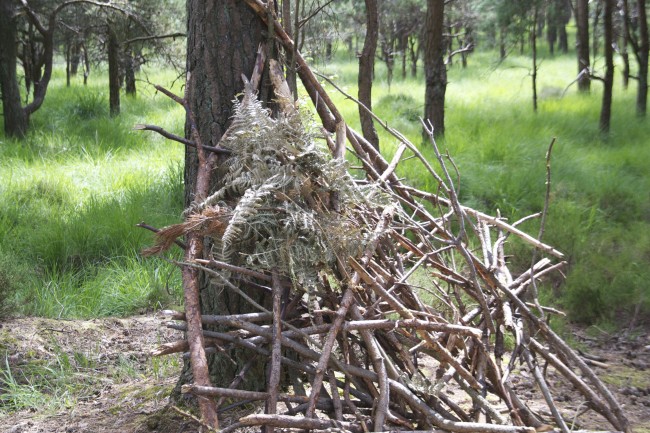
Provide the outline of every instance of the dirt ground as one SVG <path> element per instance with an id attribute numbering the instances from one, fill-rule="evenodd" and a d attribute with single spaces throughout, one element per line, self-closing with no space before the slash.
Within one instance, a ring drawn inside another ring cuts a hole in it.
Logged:
<path id="1" fill-rule="evenodd" d="M 52 320 L 37 318 L 8 319 L 0 323 L 0 432 L 13 433 L 146 433 L 151 432 L 170 433 L 197 432 L 197 425 L 183 417 L 169 407 L 168 397 L 173 387 L 182 363 L 180 356 L 172 356 L 161 359 L 148 357 L 148 353 L 160 343 L 177 340 L 181 334 L 164 328 L 160 318 L 143 316 L 120 319 L 99 319 L 87 321 Z M 606 365 L 594 368 L 608 384 L 624 407 L 637 433 L 650 433 L 650 335 L 646 332 L 610 335 L 600 331 L 594 336 L 584 330 L 575 330 L 575 346 L 592 356 L 596 356 Z M 576 416 L 583 407 L 566 384 L 554 383 L 560 388 L 559 399 L 562 410 L 567 419 L 576 419 L 576 427 L 603 430 L 609 426 L 592 413 Z M 532 406 L 542 406 L 541 393 L 530 384 L 530 377 L 525 370 L 516 378 L 518 390 Z M 554 382 L 553 373 L 549 372 L 550 383 Z"/>

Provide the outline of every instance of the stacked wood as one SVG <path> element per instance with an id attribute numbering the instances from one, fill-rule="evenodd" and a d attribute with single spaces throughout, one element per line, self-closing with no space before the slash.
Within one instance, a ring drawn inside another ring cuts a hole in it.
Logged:
<path id="1" fill-rule="evenodd" d="M 564 265 L 562 253 L 497 216 L 491 216 L 459 203 L 453 163 L 440 153 L 429 129 L 430 144 L 436 151 L 437 161 L 427 161 L 412 142 L 390 129 L 401 145 L 390 162 L 344 121 L 322 85 L 278 23 L 272 21 L 278 40 L 296 55 L 299 74 L 321 120 L 325 138 L 334 158 L 344 158 L 346 142 L 366 173 L 363 178 L 348 178 L 351 184 L 370 185 L 387 198 L 379 204 L 364 200 L 351 207 L 338 189 L 296 188 L 285 182 L 265 198 L 264 213 L 289 212 L 282 204 L 290 200 L 317 222 L 345 215 L 347 227 L 356 227 L 362 238 L 363 249 L 342 257 L 339 252 L 308 284 L 281 265 L 265 268 L 256 261 L 226 260 L 219 254 L 198 258 L 205 237 L 220 242 L 235 218 L 237 202 L 233 196 L 216 206 L 207 206 L 211 193 L 206 177 L 214 164 L 213 154 L 239 156 L 229 140 L 241 133 L 229 131 L 215 151 L 203 147 L 195 133 L 190 144 L 198 148 L 201 164 L 195 206 L 186 213 L 187 222 L 161 231 L 161 241 L 154 253 L 171 246 L 178 236 L 185 235 L 183 270 L 185 312 L 168 312 L 175 321 L 167 326 L 186 332 L 186 339 L 160 347 L 154 355 L 189 352 L 195 383 L 184 385 L 182 392 L 198 395 L 203 424 L 218 428 L 217 409 L 226 401 L 265 401 L 265 413 L 247 415 L 221 430 L 227 432 L 250 426 L 287 429 L 365 432 L 370 431 L 531 432 L 558 429 L 568 433 L 570 423 L 556 405 L 553 386 L 547 379 L 548 367 L 572 385 L 588 408 L 598 413 L 617 431 L 629 431 L 629 424 L 617 400 L 583 360 L 548 326 L 548 316 L 558 311 L 538 304 L 535 283 Z M 234 347 L 247 350 L 252 358 L 268 360 L 268 388 L 263 392 L 238 389 L 249 368 L 245 366 L 229 388 L 211 387 L 205 359 L 210 353 Z M 202 314 L 199 305 L 197 273 L 203 272 L 222 286 L 250 302 L 259 312 L 224 316 Z M 527 370 L 544 396 L 549 416 L 527 405 L 512 381 L 521 369 Z M 406 158 L 416 158 L 435 186 L 435 193 L 414 188 L 397 177 L 396 170 Z M 529 269 L 510 269 L 505 249 L 512 236 L 530 245 Z M 285 119 L 298 116 L 278 67 L 272 65 L 272 74 Z M 269 292 L 270 308 L 258 304 L 244 293 L 243 286 Z M 298 173 L 307 185 L 323 185 L 327 180 L 315 170 Z M 255 102 L 252 90 L 259 79 L 259 69 L 250 81 L 240 112 Z M 272 19 L 264 4 L 256 0 L 244 0 L 265 20 Z M 274 163 L 299 165 L 294 158 L 275 155 Z M 217 324 L 219 332 L 205 329 Z"/>

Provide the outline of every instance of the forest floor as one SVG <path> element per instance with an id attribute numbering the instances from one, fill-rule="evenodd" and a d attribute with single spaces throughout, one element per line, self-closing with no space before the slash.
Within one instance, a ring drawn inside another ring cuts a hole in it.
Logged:
<path id="1" fill-rule="evenodd" d="M 149 316 L 87 320 L 56 320 L 37 318 L 8 319 L 0 324 L 0 355 L 3 364 L 0 368 L 0 432 L 7 433 L 146 433 L 151 432 L 168 433 L 197 432 L 197 425 L 170 408 L 168 399 L 181 365 L 181 357 L 151 358 L 147 354 L 161 343 L 179 339 L 178 333 L 164 328 L 161 319 Z M 606 366 L 594 367 L 623 405 L 636 433 L 650 433 L 650 334 L 644 331 L 628 335 L 603 333 L 593 338 L 582 329 L 573 329 L 574 345 L 589 354 L 600 358 Z M 549 381 L 557 388 L 562 411 L 569 420 L 583 408 L 569 386 L 554 381 L 553 372 L 549 371 Z M 517 390 L 532 407 L 544 407 L 540 392 L 531 385 L 530 375 L 522 369 L 515 379 Z M 33 393 L 49 392 L 40 386 L 48 375 L 54 376 L 48 381 L 58 403 L 53 407 L 47 403 L 48 395 L 40 394 L 44 399 L 42 406 L 34 405 L 21 409 L 19 405 Z M 604 430 L 609 427 L 591 412 L 577 417 L 576 428 Z M 15 410 L 6 410 L 11 403 Z"/>

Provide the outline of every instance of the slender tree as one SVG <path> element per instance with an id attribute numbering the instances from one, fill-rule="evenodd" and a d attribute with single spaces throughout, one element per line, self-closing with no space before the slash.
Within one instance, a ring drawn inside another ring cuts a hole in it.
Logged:
<path id="1" fill-rule="evenodd" d="M 365 0 L 367 21 L 366 22 L 366 34 L 363 48 L 360 58 L 359 56 L 358 95 L 359 101 L 369 109 L 372 109 L 372 89 L 374 66 L 374 61 L 378 38 L 379 18 L 376 0 Z M 363 136 L 376 148 L 379 149 L 379 139 L 371 115 L 361 107 L 359 107 L 359 112 Z"/>
<path id="2" fill-rule="evenodd" d="M 3 103 L 4 101 L 4 90 L 6 86 L 8 102 L 4 109 L 10 114 L 5 117 L 5 130 L 10 134 L 21 138 L 27 130 L 30 115 L 39 109 L 44 101 L 52 75 L 55 43 L 54 37 L 59 15 L 68 7 L 80 4 L 88 4 L 106 8 L 121 10 L 121 8 L 110 3 L 105 3 L 93 0 L 72 0 L 59 3 L 49 14 L 44 17 L 31 7 L 27 0 L 20 0 L 20 9 L 26 17 L 29 23 L 29 27 L 34 29 L 39 35 L 40 51 L 39 62 L 29 63 L 36 66 L 30 73 L 30 78 L 33 82 L 34 88 L 32 101 L 21 107 L 22 115 L 16 107 L 16 89 L 18 88 L 17 79 L 15 71 L 17 58 L 15 49 L 16 39 L 15 23 L 13 19 L 15 12 L 12 0 L 1 0 L 2 15 L 0 19 L 2 39 L 0 45 L 2 52 L 0 60 L 0 78 L 3 88 Z M 14 48 L 8 47 L 10 43 Z"/>
<path id="3" fill-rule="evenodd" d="M 590 92 L 590 76 L 589 72 L 590 64 L 589 35 L 589 4 L 588 0 L 577 0 L 575 8 L 577 31 L 577 37 L 576 41 L 578 64 L 578 87 L 580 92 Z"/>
<path id="4" fill-rule="evenodd" d="M 108 64 L 109 86 L 109 96 L 110 116 L 116 116 L 120 114 L 120 90 L 119 67 L 119 44 L 117 36 L 113 28 L 110 24 L 107 26 L 108 52 Z"/>
<path id="5" fill-rule="evenodd" d="M 613 12 L 615 8 L 615 0 L 603 0 L 604 4 L 603 15 L 604 52 L 606 65 L 605 74 L 603 80 L 603 97 L 599 124 L 601 132 L 608 133 L 610 128 L 614 70 L 613 54 L 614 50 L 613 45 L 614 41 L 613 32 Z"/>
<path id="6" fill-rule="evenodd" d="M 637 11 L 639 23 L 639 37 L 638 50 L 635 51 L 639 67 L 638 76 L 638 82 L 636 108 L 637 115 L 641 117 L 645 116 L 647 111 L 647 107 L 649 59 L 649 54 L 650 48 L 646 4 L 646 0 L 637 0 Z"/>
<path id="7" fill-rule="evenodd" d="M 425 103 L 424 118 L 432 122 L 435 136 L 443 136 L 445 129 L 444 118 L 445 110 L 444 106 L 447 81 L 447 72 L 444 60 L 445 50 L 444 27 L 444 14 L 445 0 L 428 0 L 425 27 L 424 53 L 425 67 Z"/>
<path id="8" fill-rule="evenodd" d="M 0 0 L 0 89 L 2 96 L 2 100 L 4 123 L 4 131 L 7 136 L 22 138 L 26 134 L 27 128 L 27 116 L 22 107 L 21 102 L 20 92 L 16 75 L 17 58 L 16 47 L 16 42 L 15 5 L 12 0 Z"/>

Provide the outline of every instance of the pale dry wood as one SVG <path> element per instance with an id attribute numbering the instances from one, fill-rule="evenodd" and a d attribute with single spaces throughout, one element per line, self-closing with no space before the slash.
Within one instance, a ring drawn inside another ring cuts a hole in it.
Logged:
<path id="1" fill-rule="evenodd" d="M 361 207 L 350 213 L 336 191 L 329 192 L 329 203 L 322 207 L 308 202 L 309 211 L 346 215 L 368 240 L 355 257 L 339 256 L 307 297 L 307 287 L 289 275 L 279 275 L 216 261 L 211 255 L 180 263 L 181 267 L 207 273 L 260 312 L 225 316 L 193 315 L 202 324 L 218 324 L 222 332 L 202 330 L 205 346 L 239 347 L 252 354 L 270 360 L 268 392 L 253 394 L 237 389 L 237 377 L 230 388 L 217 390 L 195 385 L 185 389 L 199 395 L 247 401 L 255 399 L 266 402 L 266 414 L 251 415 L 224 429 L 226 433 L 245 426 L 259 425 L 265 428 L 362 431 L 410 431 L 421 425 L 431 426 L 433 431 L 510 433 L 539 431 L 549 428 L 518 397 L 510 383 L 516 362 L 529 362 L 536 384 L 541 388 L 560 428 L 567 431 L 553 401 L 553 389 L 535 365 L 540 356 L 571 382 L 616 429 L 625 430 L 629 427 L 621 408 L 586 364 L 533 311 L 522 298 L 533 283 L 564 265 L 546 257 L 530 259 L 531 268 L 513 274 L 506 260 L 506 239 L 513 234 L 546 255 L 562 258 L 562 253 L 517 228 L 521 221 L 510 224 L 499 214 L 490 216 L 461 204 L 455 186 L 453 161 L 436 149 L 436 170 L 406 137 L 382 124 L 399 140 L 398 150 L 390 163 L 359 134 L 347 125 L 326 91 L 265 4 L 258 0 L 244 0 L 268 23 L 274 37 L 295 54 L 299 74 L 323 124 L 327 144 L 336 159 L 345 157 L 345 139 L 368 177 L 361 183 L 378 185 L 392 202 L 391 206 Z M 437 193 L 424 192 L 404 184 L 394 172 L 408 149 L 438 186 Z M 241 287 L 254 287 L 273 297 L 271 311 L 244 293 Z M 285 370 L 293 374 L 295 395 L 281 392 L 277 379 Z M 503 372 L 504 334 L 511 334 L 516 342 L 509 364 Z M 280 99 L 288 97 L 281 72 L 274 63 L 276 92 Z M 435 300 L 423 302 L 423 290 L 412 281 L 430 278 L 427 291 Z M 473 411 L 455 402 L 450 389 L 473 402 Z M 283 414 L 278 413 L 277 401 L 299 404 Z M 509 411 L 500 413 L 488 397 L 502 399 Z M 188 346 L 177 342 L 160 350 L 185 351 Z M 421 371 L 420 360 L 425 359 L 438 371 Z M 294 106 L 292 98 L 282 110 L 289 113 Z M 189 330 L 189 325 L 170 324 L 175 329 Z M 172 319 L 183 320 L 189 315 L 171 314 Z M 527 329 L 536 339 L 528 339 L 522 330 Z M 279 292 L 290 294 L 279 302 Z M 330 392 L 331 398 L 323 398 L 321 391 Z M 542 311 L 560 313 L 541 306 Z M 577 367 L 584 378 L 572 371 Z"/>

